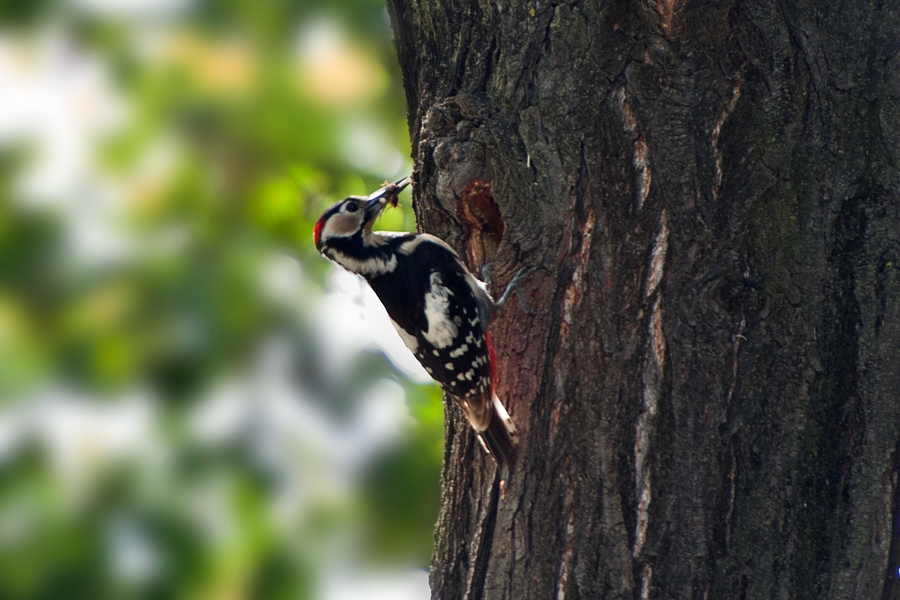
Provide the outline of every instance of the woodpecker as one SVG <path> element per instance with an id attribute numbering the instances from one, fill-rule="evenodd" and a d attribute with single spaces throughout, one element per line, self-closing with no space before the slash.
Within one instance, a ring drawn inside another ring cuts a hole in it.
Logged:
<path id="1" fill-rule="evenodd" d="M 352 196 L 341 200 L 325 211 L 314 227 L 314 240 L 319 252 L 346 269 L 365 278 L 382 303 L 401 338 L 426 370 L 459 405 L 481 442 L 501 468 L 503 484 L 517 457 L 518 434 L 509 414 L 495 393 L 496 371 L 490 326 L 497 306 L 483 284 L 470 273 L 454 250 L 442 240 L 430 234 L 372 231 L 373 224 L 388 204 L 397 206 L 399 192 L 411 183 L 408 177 L 385 186 L 368 196 Z M 517 283 L 521 271 L 499 302 L 505 301 L 509 290 Z"/>

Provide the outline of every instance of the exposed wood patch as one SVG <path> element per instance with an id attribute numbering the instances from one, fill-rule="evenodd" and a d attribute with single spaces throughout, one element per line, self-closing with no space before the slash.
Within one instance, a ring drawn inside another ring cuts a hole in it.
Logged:
<path id="1" fill-rule="evenodd" d="M 661 298 L 658 297 L 654 303 L 653 310 L 651 314 L 650 329 L 651 341 L 654 361 L 653 366 L 658 372 L 659 380 L 662 380 L 662 370 L 665 359 L 666 346 L 662 323 L 662 317 Z M 660 391 L 657 381 L 657 387 L 656 391 L 657 397 Z M 656 408 L 654 404 L 654 413 Z"/>
<path id="2" fill-rule="evenodd" d="M 637 206 L 639 210 L 642 207 L 649 194 L 652 177 L 652 172 L 650 168 L 648 156 L 648 147 L 644 136 L 640 135 L 635 142 L 634 153 L 634 165 L 638 175 L 638 187 Z"/>
<path id="3" fill-rule="evenodd" d="M 670 231 L 667 216 L 665 210 L 661 214 L 659 225 L 660 225 L 660 230 L 656 238 L 651 252 L 650 269 L 648 274 L 645 294 L 648 298 L 655 292 L 661 281 L 663 274 L 663 268 L 668 245 L 668 240 Z"/>
<path id="4" fill-rule="evenodd" d="M 652 172 L 649 160 L 649 151 L 645 136 L 641 131 L 633 111 L 627 100 L 624 85 L 613 93 L 622 113 L 625 130 L 634 140 L 633 163 L 637 177 L 636 182 L 636 200 L 637 210 L 641 209 L 649 194 L 652 180 Z"/>
<path id="5" fill-rule="evenodd" d="M 572 323 L 574 309 L 582 301 L 585 285 L 584 278 L 590 255 L 595 219 L 594 210 L 590 209 L 586 220 L 581 227 L 581 247 L 578 261 L 573 272 L 572 278 L 563 295 L 562 320 L 560 324 L 560 341 L 559 350 L 554 358 L 555 386 L 555 400 L 550 423 L 550 440 L 554 437 L 559 419 L 563 396 L 566 370 L 559 363 L 560 355 L 568 345 L 570 328 Z"/>
<path id="6" fill-rule="evenodd" d="M 650 586 L 653 572 L 651 564 L 646 564 L 642 572 L 641 581 L 640 596 L 641 600 L 649 600 L 650 594 Z"/>
<path id="7" fill-rule="evenodd" d="M 637 419 L 634 450 L 635 460 L 635 488 L 637 500 L 635 540 L 632 553 L 635 558 L 639 556 L 645 543 L 649 521 L 649 510 L 652 497 L 652 476 L 649 458 L 651 438 L 659 401 L 662 391 L 663 367 L 665 362 L 666 346 L 662 314 L 662 297 L 658 293 L 653 300 L 648 329 L 649 345 L 643 377 L 642 402 L 642 411 Z M 668 244 L 669 229 L 666 211 L 660 214 L 659 231 L 650 253 L 650 265 L 646 286 L 646 297 L 650 298 L 658 290 L 663 273 Z"/>
<path id="8" fill-rule="evenodd" d="M 650 360 L 645 370 L 642 397 L 642 411 L 637 420 L 634 451 L 635 457 L 635 481 L 638 504 L 636 508 L 636 524 L 635 541 L 632 554 L 635 558 L 639 556 L 645 542 L 649 521 L 649 509 L 652 497 L 652 486 L 651 469 L 649 460 L 651 435 L 658 408 L 658 403 L 661 392 L 663 362 L 665 357 L 665 342 L 662 324 L 661 298 L 657 297 L 654 302 L 649 325 L 650 343 Z"/>
<path id="9" fill-rule="evenodd" d="M 564 513 L 567 514 L 566 535 L 566 544 L 563 551 L 557 589 L 557 600 L 565 600 L 568 580 L 574 546 L 575 519 L 574 500 L 574 482 L 571 477 L 566 476 L 567 485 L 564 506 Z M 566 458 L 566 468 L 570 465 L 572 459 Z"/>
<path id="10" fill-rule="evenodd" d="M 666 36 L 670 35 L 673 28 L 674 17 L 679 9 L 678 0 L 651 0 L 650 5 L 656 12 L 659 17 L 659 24 Z"/>
<path id="11" fill-rule="evenodd" d="M 574 270 L 570 284 L 565 291 L 563 305 L 563 322 L 561 329 L 563 341 L 567 341 L 568 330 L 572 322 L 572 311 L 581 301 L 584 291 L 584 276 L 589 258 L 595 221 L 594 211 L 591 209 L 585 222 L 581 227 L 582 243 L 578 261 Z"/>
<path id="12" fill-rule="evenodd" d="M 485 264 L 485 236 L 490 236 L 495 247 L 499 244 L 503 237 L 504 231 L 504 224 L 499 207 L 493 199 L 492 190 L 492 182 L 487 182 L 480 179 L 472 179 L 460 193 L 457 205 L 457 215 L 460 221 L 467 229 L 468 237 L 466 246 L 467 258 L 471 266 L 477 269 Z"/>
<path id="13" fill-rule="evenodd" d="M 721 128 L 726 120 L 732 113 L 741 94 L 742 84 L 739 80 L 734 86 L 731 97 L 720 114 L 713 129 L 711 143 L 713 152 L 715 159 L 715 173 L 714 184 L 712 188 L 712 195 L 717 200 L 723 176 L 722 169 L 722 157 L 718 145 Z"/>

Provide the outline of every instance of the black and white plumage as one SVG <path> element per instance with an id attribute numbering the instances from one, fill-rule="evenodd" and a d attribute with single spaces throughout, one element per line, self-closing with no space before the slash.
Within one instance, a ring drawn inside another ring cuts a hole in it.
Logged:
<path id="1" fill-rule="evenodd" d="M 500 465 L 513 466 L 517 457 L 518 434 L 507 411 L 494 392 L 495 364 L 490 328 L 495 305 L 484 285 L 467 270 L 454 250 L 437 237 L 428 234 L 373 232 L 372 225 L 388 204 L 396 205 L 398 193 L 410 183 L 406 178 L 380 189 L 367 197 L 349 197 L 335 204 L 324 213 L 315 226 L 314 235 L 317 249 L 324 255 L 348 270 L 364 277 L 380 299 L 400 336 L 426 370 L 459 405 L 485 447 Z"/>

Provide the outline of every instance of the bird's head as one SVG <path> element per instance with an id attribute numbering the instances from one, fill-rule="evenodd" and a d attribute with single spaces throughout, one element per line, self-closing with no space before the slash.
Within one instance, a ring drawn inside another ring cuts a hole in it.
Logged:
<path id="1" fill-rule="evenodd" d="M 317 250 L 324 253 L 330 242 L 339 239 L 349 239 L 358 234 L 364 237 L 371 233 L 373 224 L 387 205 L 397 206 L 399 193 L 410 184 L 411 180 L 408 176 L 387 185 L 367 196 L 350 196 L 338 202 L 325 211 L 316 224 L 314 230 L 314 238 Z"/>

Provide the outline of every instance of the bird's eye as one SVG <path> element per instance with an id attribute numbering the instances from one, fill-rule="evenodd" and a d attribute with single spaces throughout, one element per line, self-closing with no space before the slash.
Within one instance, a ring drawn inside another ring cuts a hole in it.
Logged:
<path id="1" fill-rule="evenodd" d="M 351 212 L 349 213 L 357 212 L 359 209 L 359 205 L 355 202 L 351 202 L 347 204 L 345 208 L 346 212 Z"/>

